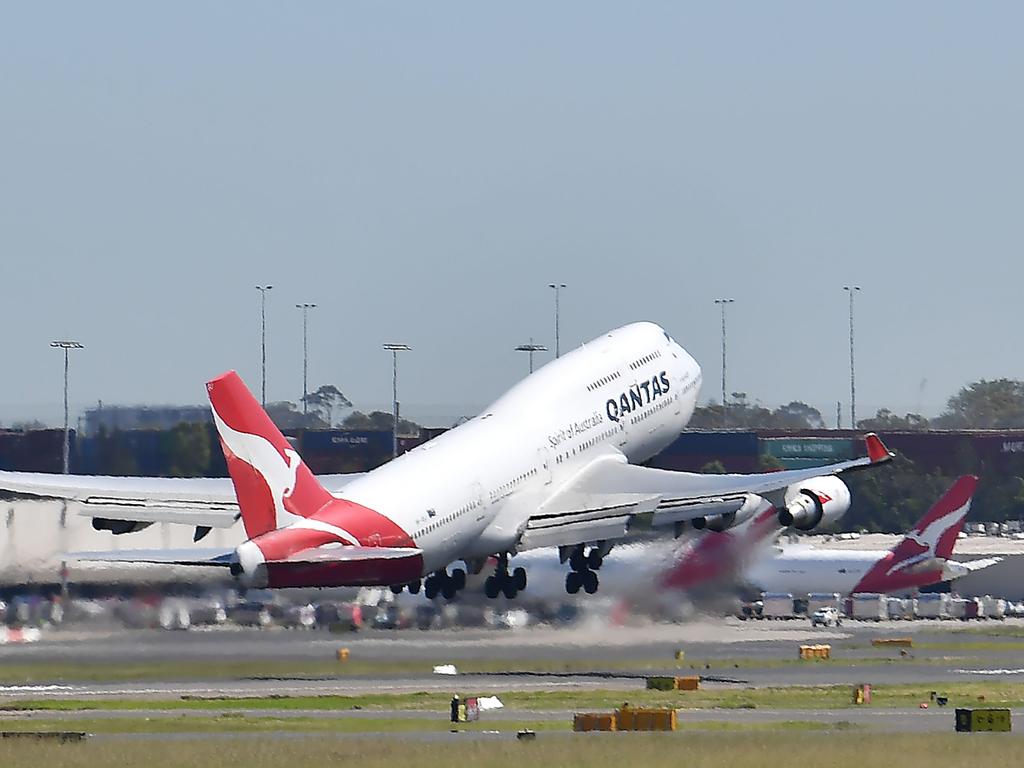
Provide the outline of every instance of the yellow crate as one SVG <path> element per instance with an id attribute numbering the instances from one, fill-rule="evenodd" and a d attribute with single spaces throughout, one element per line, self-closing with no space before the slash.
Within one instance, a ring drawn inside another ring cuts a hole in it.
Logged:
<path id="1" fill-rule="evenodd" d="M 911 648 L 913 647 L 913 639 L 909 637 L 903 637 L 899 638 L 878 638 L 872 639 L 872 645 L 876 647 L 888 647 Z"/>
<path id="2" fill-rule="evenodd" d="M 803 645 L 799 646 L 799 658 L 803 660 L 816 659 L 830 659 L 831 645 Z"/>
<path id="3" fill-rule="evenodd" d="M 700 676 L 683 676 L 675 678 L 675 686 L 676 690 L 689 691 L 695 691 L 700 689 Z"/>
<path id="4" fill-rule="evenodd" d="M 617 731 L 616 715 L 609 713 L 577 713 L 574 715 L 573 730 L 577 732 L 600 731 Z"/>
<path id="5" fill-rule="evenodd" d="M 676 710 L 672 708 L 621 708 L 615 711 L 617 730 L 624 731 L 628 730 L 635 731 L 673 731 L 677 729 L 677 717 Z"/>

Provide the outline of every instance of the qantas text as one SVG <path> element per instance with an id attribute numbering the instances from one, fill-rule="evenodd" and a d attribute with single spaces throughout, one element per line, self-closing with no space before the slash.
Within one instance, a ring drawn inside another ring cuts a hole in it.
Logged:
<path id="1" fill-rule="evenodd" d="M 666 372 L 662 371 L 651 379 L 642 381 L 630 387 L 628 391 L 623 393 L 617 398 L 609 398 L 606 403 L 606 414 L 609 419 L 617 422 L 620 418 L 636 409 L 649 404 L 654 400 L 670 391 L 670 383 Z"/>

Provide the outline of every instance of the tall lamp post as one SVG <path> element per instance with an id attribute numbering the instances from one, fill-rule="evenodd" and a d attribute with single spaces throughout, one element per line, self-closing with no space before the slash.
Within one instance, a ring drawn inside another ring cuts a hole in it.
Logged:
<path id="1" fill-rule="evenodd" d="M 855 386 L 854 325 L 854 295 L 862 289 L 858 286 L 844 286 L 844 290 L 848 292 L 849 298 L 849 336 L 850 358 L 850 387 L 851 395 L 850 418 L 850 425 L 851 429 L 856 429 L 856 409 Z"/>
<path id="2" fill-rule="evenodd" d="M 722 298 L 714 300 L 715 304 L 720 306 L 721 312 L 721 331 L 722 353 L 721 380 L 721 396 L 723 412 L 722 420 L 723 422 L 723 427 L 727 427 L 727 398 L 726 394 L 727 390 L 726 385 L 727 356 L 726 311 L 726 306 L 735 302 L 735 300 Z"/>
<path id="3" fill-rule="evenodd" d="M 294 305 L 302 311 L 303 321 L 303 393 L 302 398 L 303 424 L 306 425 L 307 409 L 308 381 L 308 310 L 318 307 L 315 303 L 302 303 Z"/>
<path id="4" fill-rule="evenodd" d="M 77 341 L 65 340 L 57 340 L 50 343 L 50 347 L 62 349 L 64 354 L 64 386 L 63 390 L 64 420 L 63 463 L 63 474 L 69 474 L 69 411 L 68 396 L 69 374 L 69 351 L 73 349 L 84 349 L 83 345 Z"/>
<path id="5" fill-rule="evenodd" d="M 555 283 L 551 283 L 548 287 L 554 290 L 555 300 L 555 354 L 556 358 L 560 357 L 560 290 L 566 288 L 567 284 Z"/>
<path id="6" fill-rule="evenodd" d="M 397 395 L 397 360 L 398 352 L 403 351 L 410 351 L 411 347 L 405 344 L 395 343 L 385 343 L 382 348 L 393 353 L 393 452 L 392 457 L 396 458 L 398 454 L 398 433 L 399 411 L 399 403 Z"/>
<path id="7" fill-rule="evenodd" d="M 547 351 L 548 347 L 538 344 L 534 344 L 532 337 L 529 343 L 520 345 L 515 347 L 515 351 L 527 352 L 529 355 L 529 371 L 532 375 L 534 369 L 533 356 L 534 352 L 540 352 Z"/>
<path id="8" fill-rule="evenodd" d="M 256 289 L 260 291 L 261 295 L 261 402 L 265 410 L 266 404 L 266 298 L 266 294 L 274 287 L 271 285 L 256 285 Z"/>

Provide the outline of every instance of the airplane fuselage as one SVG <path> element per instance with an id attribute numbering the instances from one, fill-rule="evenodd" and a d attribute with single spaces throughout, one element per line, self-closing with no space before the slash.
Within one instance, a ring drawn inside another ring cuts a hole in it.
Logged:
<path id="1" fill-rule="evenodd" d="M 556 359 L 523 380 L 473 419 L 420 446 L 346 486 L 338 496 L 385 514 L 407 533 L 424 554 L 423 573 L 429 573 L 457 559 L 480 557 L 513 550 L 529 512 L 597 457 L 619 451 L 631 464 L 651 458 L 674 440 L 693 415 L 702 374 L 696 361 L 654 323 L 638 323 L 619 328 Z"/>

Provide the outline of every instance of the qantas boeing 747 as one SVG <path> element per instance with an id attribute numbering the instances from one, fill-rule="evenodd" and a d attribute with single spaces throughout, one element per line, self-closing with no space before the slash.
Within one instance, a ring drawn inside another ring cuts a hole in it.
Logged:
<path id="1" fill-rule="evenodd" d="M 865 436 L 867 457 L 815 468 L 750 475 L 706 475 L 638 467 L 671 443 L 688 423 L 697 402 L 702 373 L 696 361 L 657 324 L 642 322 L 618 328 L 553 361 L 514 386 L 478 416 L 366 474 L 314 476 L 234 372 L 224 373 L 206 386 L 231 478 L 227 479 L 120 478 L 0 472 L 0 489 L 18 497 L 57 498 L 76 503 L 98 528 L 127 533 L 159 521 L 195 525 L 197 541 L 211 527 L 229 527 L 241 515 L 247 540 L 235 549 L 111 553 L 103 559 L 228 567 L 246 585 L 289 587 L 382 585 L 451 598 L 465 585 L 466 569 L 478 574 L 489 561 L 498 564 L 486 583 L 487 595 L 513 597 L 527 586 L 526 569 L 509 567 L 509 560 L 523 550 L 557 546 L 562 563 L 568 563 L 566 591 L 596 593 L 603 557 L 618 543 L 656 536 L 679 536 L 687 526 L 722 531 L 751 517 L 766 500 L 777 508 L 780 522 L 808 531 L 843 511 L 816 484 L 823 478 L 847 491 L 837 474 L 890 461 L 891 455 L 874 434 Z"/>

